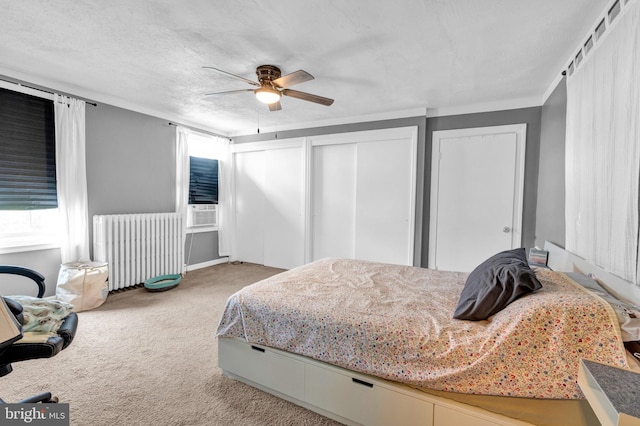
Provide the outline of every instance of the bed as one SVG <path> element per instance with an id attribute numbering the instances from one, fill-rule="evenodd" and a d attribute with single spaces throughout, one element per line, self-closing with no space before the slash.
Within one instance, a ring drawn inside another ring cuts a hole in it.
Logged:
<path id="1" fill-rule="evenodd" d="M 514 297 L 485 320 L 452 319 L 452 312 L 458 312 L 470 278 L 469 274 L 353 260 L 327 258 L 277 275 L 245 288 L 229 298 L 218 328 L 219 365 L 225 374 L 346 424 L 477 425 L 576 424 L 598 424 L 577 383 L 578 361 L 583 358 L 622 368 L 630 368 L 630 360 L 623 344 L 619 320 L 612 306 L 566 274 L 545 269 L 536 270 L 534 276 L 542 285 Z"/>

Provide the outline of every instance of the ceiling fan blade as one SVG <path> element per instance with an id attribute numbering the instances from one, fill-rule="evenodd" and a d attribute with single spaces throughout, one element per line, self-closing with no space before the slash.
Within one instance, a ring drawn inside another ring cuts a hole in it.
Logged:
<path id="1" fill-rule="evenodd" d="M 212 96 L 223 95 L 239 93 L 246 92 L 252 92 L 255 90 L 253 89 L 239 89 L 241 90 L 236 90 L 219 92 L 209 93 L 205 94 L 205 96 Z"/>
<path id="2" fill-rule="evenodd" d="M 312 75 L 303 70 L 299 70 L 286 75 L 285 75 L 273 80 L 273 84 L 280 88 L 285 88 L 314 79 Z"/>
<path id="3" fill-rule="evenodd" d="M 268 104 L 269 110 L 272 112 L 282 110 L 281 104 L 280 101 L 278 101 L 271 104 Z"/>
<path id="4" fill-rule="evenodd" d="M 251 80 L 245 78 L 213 67 L 207 66 L 203 66 L 203 68 L 215 71 L 224 75 L 238 79 L 239 79 L 248 83 L 255 86 L 260 86 L 260 84 Z"/>
<path id="5" fill-rule="evenodd" d="M 281 91 L 283 95 L 324 105 L 329 106 L 333 104 L 334 100 L 329 98 L 324 97 L 308 93 L 289 89 L 285 89 Z"/>

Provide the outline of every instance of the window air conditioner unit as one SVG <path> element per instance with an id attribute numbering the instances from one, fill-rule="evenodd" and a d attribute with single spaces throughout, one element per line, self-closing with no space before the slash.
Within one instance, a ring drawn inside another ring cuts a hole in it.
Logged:
<path id="1" fill-rule="evenodd" d="M 217 226 L 217 204 L 194 204 L 189 206 L 189 213 L 187 219 L 187 227 L 213 227 Z"/>

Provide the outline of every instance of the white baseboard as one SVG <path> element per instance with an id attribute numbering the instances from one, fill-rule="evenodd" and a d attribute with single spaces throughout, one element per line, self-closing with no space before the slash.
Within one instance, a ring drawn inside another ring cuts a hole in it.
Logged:
<path id="1" fill-rule="evenodd" d="M 187 272 L 207 267 L 225 263 L 228 263 L 229 259 L 228 257 L 221 257 L 223 258 L 216 259 L 209 261 L 191 265 L 186 265 L 186 270 Z"/>

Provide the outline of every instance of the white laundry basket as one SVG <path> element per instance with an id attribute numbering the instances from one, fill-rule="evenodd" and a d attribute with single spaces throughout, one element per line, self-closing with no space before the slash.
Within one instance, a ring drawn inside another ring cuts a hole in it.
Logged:
<path id="1" fill-rule="evenodd" d="M 75 312 L 92 309 L 102 305 L 106 300 L 108 293 L 108 264 L 103 262 L 72 262 L 63 264 L 62 263 L 58 278 L 56 290 L 56 298 L 62 301 L 72 304 Z"/>

